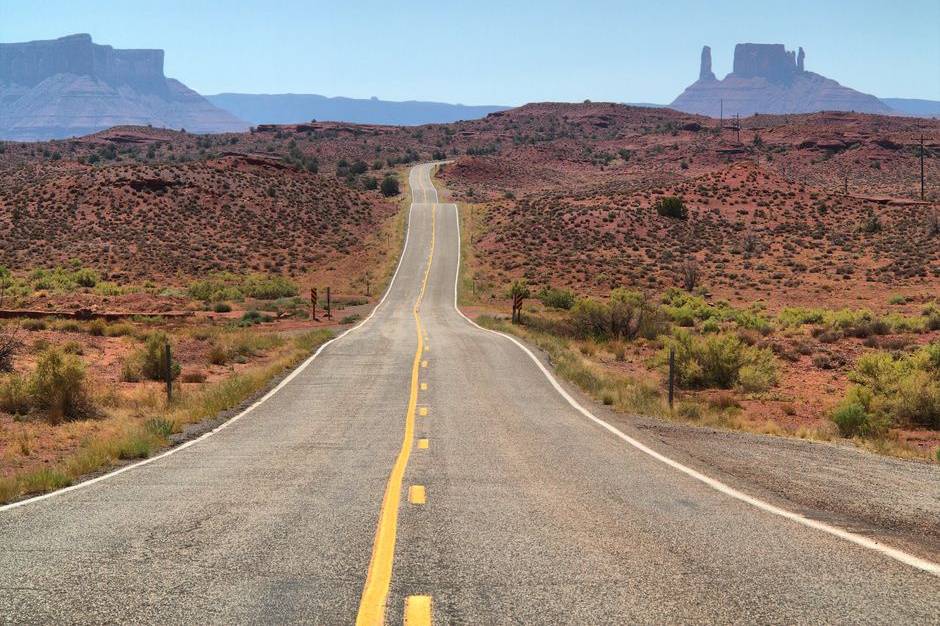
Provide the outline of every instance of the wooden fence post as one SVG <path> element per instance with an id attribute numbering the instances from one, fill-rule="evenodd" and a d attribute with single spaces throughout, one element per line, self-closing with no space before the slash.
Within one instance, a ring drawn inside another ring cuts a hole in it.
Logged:
<path id="1" fill-rule="evenodd" d="M 674 401 L 675 368 L 675 349 L 670 347 L 669 358 L 669 371 L 668 394 L 668 399 L 670 410 L 672 412 Z"/>
<path id="2" fill-rule="evenodd" d="M 311 308 L 311 316 L 313 321 L 318 321 L 317 315 L 317 311 L 318 297 L 317 288 L 313 287 L 315 288 L 311 288 L 310 294 Z"/>
<path id="3" fill-rule="evenodd" d="M 326 288 L 326 305 L 325 310 L 327 319 L 332 320 L 332 314 L 331 293 L 331 289 L 328 285 Z"/>
<path id="4" fill-rule="evenodd" d="M 167 400 L 168 403 L 172 401 L 172 356 L 170 343 L 166 342 L 164 348 L 164 372 L 166 388 Z"/>

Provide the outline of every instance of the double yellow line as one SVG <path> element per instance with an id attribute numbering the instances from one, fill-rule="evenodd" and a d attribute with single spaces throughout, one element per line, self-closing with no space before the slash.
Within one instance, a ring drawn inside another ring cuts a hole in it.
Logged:
<path id="1" fill-rule="evenodd" d="M 404 436 L 402 446 L 390 473 L 383 499 L 367 577 L 361 599 L 356 622 L 357 626 L 373 626 L 383 624 L 391 579 L 396 539 L 398 515 L 404 475 L 413 445 L 416 408 L 418 393 L 420 364 L 424 346 L 422 328 L 419 311 L 426 290 L 434 253 L 436 222 L 436 211 L 432 204 L 432 228 L 430 251 L 419 294 L 413 308 L 413 312 L 418 340 L 413 362 L 409 400 L 406 415 Z"/>

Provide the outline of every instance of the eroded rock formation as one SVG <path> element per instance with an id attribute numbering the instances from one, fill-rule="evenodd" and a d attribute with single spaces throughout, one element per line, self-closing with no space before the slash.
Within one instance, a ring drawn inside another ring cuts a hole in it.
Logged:
<path id="1" fill-rule="evenodd" d="M 827 110 L 834 110 L 889 114 L 893 111 L 877 98 L 843 86 L 834 80 L 805 70 L 805 53 L 801 47 L 796 51 L 788 51 L 783 44 L 764 44 L 742 43 L 736 45 L 732 72 L 721 80 L 717 80 L 711 70 L 711 55 L 709 46 L 703 47 L 699 79 L 691 85 L 671 103 L 670 107 L 681 111 L 718 117 L 722 107 L 725 116 L 741 115 L 746 116 L 758 113 L 803 113 Z"/>
<path id="2" fill-rule="evenodd" d="M 180 82 L 165 77 L 163 71 L 163 50 L 118 50 L 106 45 L 93 44 L 90 34 L 77 34 L 53 40 L 0 44 L 0 139 L 29 140 L 61 138 L 91 133 L 116 125 L 148 125 L 202 132 L 245 131 L 247 124 L 215 106 Z"/>
<path id="3" fill-rule="evenodd" d="M 707 45 L 702 48 L 699 80 L 716 80 L 716 77 L 712 70 L 711 49 Z"/>

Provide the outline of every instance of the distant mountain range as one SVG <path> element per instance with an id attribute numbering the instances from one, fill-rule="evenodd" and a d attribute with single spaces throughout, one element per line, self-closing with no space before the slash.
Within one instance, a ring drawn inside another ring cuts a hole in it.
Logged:
<path id="1" fill-rule="evenodd" d="M 118 50 L 109 46 L 94 44 L 90 35 L 78 34 L 53 40 L 0 44 L 0 138 L 18 140 L 42 140 L 84 135 L 117 125 L 149 125 L 200 132 L 244 131 L 248 124 L 214 105 L 178 81 L 166 78 L 163 72 L 163 50 Z"/>
<path id="2" fill-rule="evenodd" d="M 77 34 L 53 40 L 0 44 L 0 140 L 43 140 L 85 135 L 118 125 L 146 125 L 204 133 L 246 131 L 250 125 L 306 123 L 312 120 L 395 125 L 415 125 L 475 119 L 509 108 L 501 105 L 475 106 L 418 101 L 400 102 L 303 94 L 251 94 L 225 93 L 204 97 L 177 81 L 164 76 L 162 50 L 120 50 L 93 43 L 90 34 Z M 892 98 L 882 99 L 844 87 L 835 81 L 804 69 L 804 53 L 787 52 L 782 44 L 740 44 L 735 48 L 734 71 L 719 81 L 712 72 L 710 48 L 703 48 L 699 78 L 669 105 L 638 104 L 651 107 L 668 106 L 682 111 L 718 117 L 722 108 L 725 116 L 736 114 L 813 112 L 820 110 L 848 110 L 872 113 L 940 117 L 940 101 Z"/>
<path id="3" fill-rule="evenodd" d="M 479 119 L 490 113 L 510 108 L 503 106 L 471 106 L 421 101 L 386 101 L 375 98 L 367 99 L 357 99 L 342 97 L 329 97 L 313 94 L 255 94 L 223 93 L 205 96 L 210 102 L 253 124 L 285 124 L 307 122 L 312 120 L 391 125 L 418 125 L 430 123 L 448 123 L 461 120 Z"/>

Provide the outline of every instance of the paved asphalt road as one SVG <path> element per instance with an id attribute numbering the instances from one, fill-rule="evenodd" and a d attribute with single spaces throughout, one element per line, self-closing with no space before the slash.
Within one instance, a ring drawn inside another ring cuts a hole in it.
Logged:
<path id="1" fill-rule="evenodd" d="M 380 619 L 401 624 L 406 609 L 419 625 L 430 607 L 434 623 L 503 624 L 728 623 L 940 623 L 940 578 L 889 556 L 730 496 L 635 447 L 580 413 L 560 395 L 530 357 L 509 339 L 473 327 L 453 308 L 459 244 L 455 206 L 439 204 L 425 165 L 410 174 L 415 197 L 404 256 L 386 300 L 362 326 L 324 348 L 320 355 L 258 407 L 215 434 L 167 456 L 85 487 L 0 512 L 0 622 L 236 623 L 253 622 L 367 623 Z"/>

